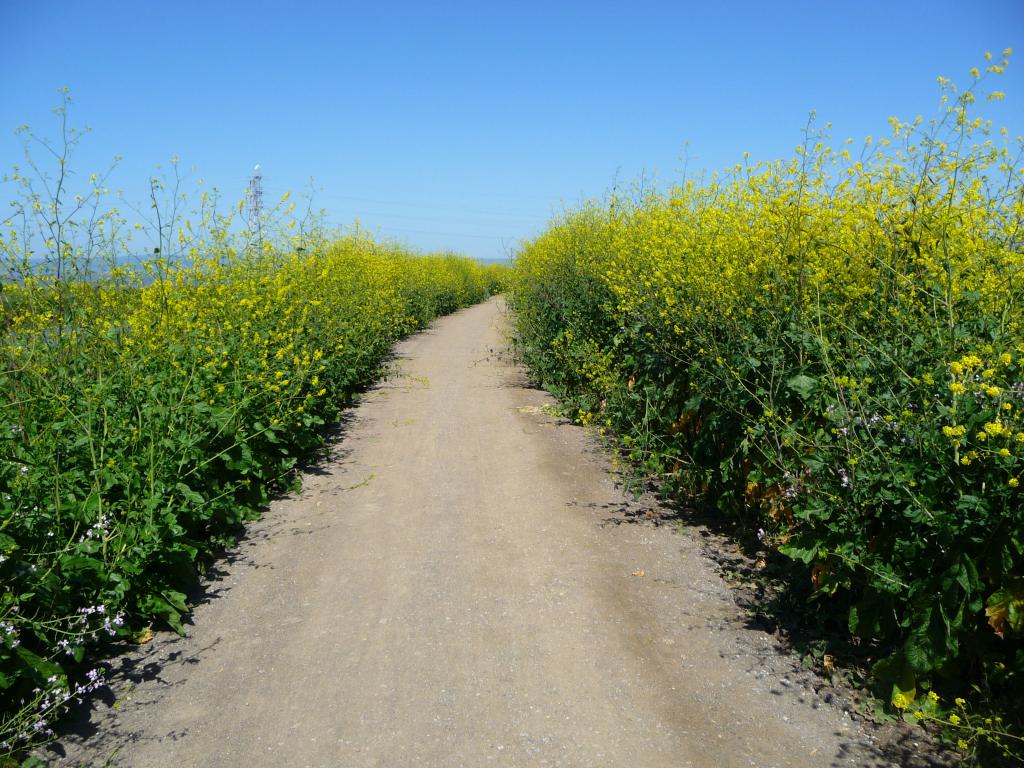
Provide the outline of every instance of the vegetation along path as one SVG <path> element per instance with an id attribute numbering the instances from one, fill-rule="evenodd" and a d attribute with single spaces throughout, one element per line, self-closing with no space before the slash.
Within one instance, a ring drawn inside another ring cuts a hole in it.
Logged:
<path id="1" fill-rule="evenodd" d="M 149 766 L 641 766 L 814 766 L 883 764 L 857 721 L 806 693 L 780 672 L 767 636 L 746 629 L 714 567 L 700 555 L 697 534 L 648 521 L 658 510 L 622 494 L 587 432 L 549 415 L 549 396 L 529 386 L 503 353 L 505 313 L 500 297 L 446 318 L 398 346 L 394 372 L 354 410 L 329 460 L 306 475 L 301 493 L 275 503 L 208 587 L 186 638 L 156 639 L 111 665 L 111 697 L 91 713 L 92 721 L 45 752 L 58 764 Z"/>

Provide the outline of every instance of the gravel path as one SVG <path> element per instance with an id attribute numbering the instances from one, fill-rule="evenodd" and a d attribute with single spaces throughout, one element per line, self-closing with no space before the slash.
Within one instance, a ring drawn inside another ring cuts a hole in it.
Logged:
<path id="1" fill-rule="evenodd" d="M 784 677 L 768 636 L 748 629 L 713 566 L 701 554 L 696 532 L 654 523 L 658 509 L 623 495 L 609 475 L 608 464 L 586 432 L 549 415 L 550 396 L 525 386 L 522 375 L 503 355 L 504 304 L 497 299 L 442 320 L 398 347 L 393 374 L 352 412 L 330 459 L 305 476 L 302 493 L 276 502 L 209 584 L 186 639 L 163 635 L 114 662 L 110 700 L 95 705 L 73 732 L 45 753 L 55 765 L 106 765 L 148 768 L 295 766 L 464 766 L 679 767 L 883 765 L 857 723 Z"/>

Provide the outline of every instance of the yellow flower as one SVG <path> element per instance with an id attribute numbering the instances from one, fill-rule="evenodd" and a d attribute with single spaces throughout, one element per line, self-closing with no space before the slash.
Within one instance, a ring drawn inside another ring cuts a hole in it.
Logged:
<path id="1" fill-rule="evenodd" d="M 1015 477 L 1009 479 L 1008 484 L 1010 488 L 1017 488 L 1019 485 L 1019 479 Z"/>
<path id="2" fill-rule="evenodd" d="M 960 724 L 961 720 L 959 716 L 955 714 L 951 714 L 949 717 L 949 722 L 955 726 Z"/>
<path id="3" fill-rule="evenodd" d="M 982 359 L 978 356 L 973 354 L 969 354 L 962 357 L 960 361 L 965 368 L 971 369 L 979 367 L 982 363 Z"/>
<path id="4" fill-rule="evenodd" d="M 949 385 L 949 389 L 953 392 L 954 395 L 958 395 L 963 394 L 966 390 L 965 386 L 959 382 L 954 382 Z"/>

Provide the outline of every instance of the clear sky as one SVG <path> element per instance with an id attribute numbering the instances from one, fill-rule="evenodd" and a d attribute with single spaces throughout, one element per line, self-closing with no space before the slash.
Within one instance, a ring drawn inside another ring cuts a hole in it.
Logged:
<path id="1" fill-rule="evenodd" d="M 938 74 L 966 85 L 985 51 L 1017 50 L 997 87 L 1007 93 L 1006 101 L 982 105 L 981 114 L 1024 134 L 1024 0 L 819 1 L 617 2 L 313 2 L 0 0 L 0 166 L 6 169 L 22 158 L 15 127 L 26 122 L 46 136 L 57 133 L 50 109 L 59 103 L 58 87 L 72 91 L 71 123 L 92 129 L 72 167 L 85 174 L 124 156 L 110 184 L 141 202 L 148 178 L 171 157 L 232 199 L 240 199 L 253 165 L 261 163 L 268 197 L 303 190 L 311 176 L 330 221 L 345 225 L 358 218 L 363 226 L 425 250 L 450 249 L 485 258 L 500 258 L 541 229 L 551 214 L 644 173 L 666 182 L 678 178 L 688 155 L 688 170 L 724 168 L 749 151 L 753 160 L 790 157 L 811 109 L 833 125 L 834 141 L 887 133 L 887 117 L 933 116 L 938 108 Z"/>

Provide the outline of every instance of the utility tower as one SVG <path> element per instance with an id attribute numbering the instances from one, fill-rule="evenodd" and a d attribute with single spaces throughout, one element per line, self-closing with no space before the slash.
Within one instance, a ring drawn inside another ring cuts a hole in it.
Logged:
<path id="1" fill-rule="evenodd" d="M 262 175 L 260 165 L 256 164 L 249 182 L 247 192 L 248 230 L 251 242 L 256 243 L 258 247 L 262 248 L 262 227 L 263 205 Z"/>

